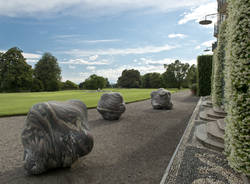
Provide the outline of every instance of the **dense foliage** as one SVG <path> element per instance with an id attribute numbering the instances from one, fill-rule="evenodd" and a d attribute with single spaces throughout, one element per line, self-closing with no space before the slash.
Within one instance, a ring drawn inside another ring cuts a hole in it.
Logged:
<path id="1" fill-rule="evenodd" d="M 96 74 L 93 74 L 82 83 L 78 86 L 81 88 L 86 89 L 102 89 L 106 87 L 107 83 L 107 79 L 103 77 L 95 75 Z"/>
<path id="2" fill-rule="evenodd" d="M 64 90 L 71 90 L 78 89 L 78 85 L 73 82 L 69 80 L 66 81 L 61 83 L 61 89 Z"/>
<path id="3" fill-rule="evenodd" d="M 250 62 L 249 58 L 250 44 L 250 0 L 229 0 L 228 3 L 227 35 L 226 57 L 225 64 L 225 80 L 226 84 L 225 86 L 226 106 L 227 118 L 226 116 L 227 127 L 226 125 L 225 149 L 230 166 L 236 170 L 250 176 L 250 159 L 249 155 L 250 151 L 250 91 L 249 87 L 250 85 Z"/>
<path id="4" fill-rule="evenodd" d="M 42 91 L 53 91 L 75 89 L 99 89 L 112 87 L 133 88 L 175 88 L 188 87 L 196 81 L 196 69 L 195 65 L 190 66 L 186 63 L 181 63 L 178 59 L 173 63 L 168 65 L 164 65 L 166 72 L 162 74 L 154 72 L 155 73 L 146 73 L 145 75 L 141 76 L 139 71 L 134 69 L 124 70 L 118 79 L 117 84 L 110 84 L 107 78 L 93 74 L 83 82 L 78 85 L 73 82 L 68 80 L 64 82 L 61 82 L 61 70 L 55 57 L 49 53 L 44 53 L 42 57 L 35 65 L 34 69 L 26 63 L 21 50 L 15 47 L 4 53 L 0 53 L 0 92 L 25 91 L 39 92 Z"/>
<path id="5" fill-rule="evenodd" d="M 31 87 L 32 81 L 32 67 L 26 63 L 25 59 L 22 54 L 22 52 L 19 48 L 15 47 L 13 47 L 6 52 L 0 54 L 0 91 L 9 92 L 25 91 L 29 91 Z"/>
<path id="6" fill-rule="evenodd" d="M 226 35 L 226 21 L 224 21 L 220 26 L 218 37 L 218 45 L 213 57 L 213 65 L 212 84 L 212 101 L 214 106 L 219 106 L 223 105 L 224 91 L 224 85 L 225 81 L 224 80 L 224 76 L 223 72 L 225 63 L 225 55 Z"/>
<path id="7" fill-rule="evenodd" d="M 61 70 L 57 62 L 57 59 L 49 53 L 45 53 L 40 60 L 36 63 L 34 71 L 34 78 L 42 82 L 43 87 L 45 91 L 56 91 L 60 89 L 61 71 Z"/>
<path id="8" fill-rule="evenodd" d="M 123 75 L 118 78 L 118 86 L 125 88 L 139 88 L 141 85 L 141 76 L 139 71 L 137 70 L 131 69 L 129 70 L 123 70 L 122 74 Z"/>
<path id="9" fill-rule="evenodd" d="M 170 88 L 179 88 L 179 89 L 183 86 L 184 80 L 186 77 L 188 72 L 189 66 L 189 64 L 185 63 L 186 64 L 179 62 L 181 61 L 177 60 L 175 62 L 168 65 L 164 65 L 167 69 L 165 73 L 163 73 L 163 79 L 165 83 L 165 87 Z"/>
<path id="10" fill-rule="evenodd" d="M 196 65 L 193 64 L 188 70 L 187 75 L 185 79 L 188 85 L 189 86 L 190 86 L 195 83 L 197 82 L 197 69 Z"/>
<path id="11" fill-rule="evenodd" d="M 142 88 L 159 88 L 163 87 L 163 81 L 162 77 L 160 73 L 148 73 L 142 76 Z"/>
<path id="12" fill-rule="evenodd" d="M 211 55 L 200 55 L 202 56 L 198 56 L 197 61 L 197 89 L 198 87 L 197 92 L 199 96 L 205 96 L 210 95 L 211 91 L 211 83 L 212 65 L 212 60 L 213 56 Z"/>

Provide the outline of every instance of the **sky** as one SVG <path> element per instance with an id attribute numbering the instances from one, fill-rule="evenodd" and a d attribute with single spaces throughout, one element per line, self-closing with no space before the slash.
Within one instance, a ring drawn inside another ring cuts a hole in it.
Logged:
<path id="1" fill-rule="evenodd" d="M 199 20 L 204 19 L 205 15 L 217 12 L 217 0 L 164 0 L 7 0 L 0 0 L 0 52 L 4 52 L 13 47 L 17 47 L 21 49 L 26 60 L 33 67 L 46 51 L 56 57 L 62 72 L 62 81 L 70 80 L 76 83 L 82 82 L 92 74 L 96 74 L 108 78 L 111 83 L 115 83 L 124 69 L 136 69 L 140 71 L 141 75 L 151 72 L 164 73 L 164 64 L 169 64 L 178 59 L 182 62 L 191 64 L 196 64 L 197 55 L 206 54 L 212 54 L 203 50 L 210 46 L 216 40 L 213 36 L 213 25 L 203 26 L 199 24 Z M 217 17 L 209 17 L 215 22 Z"/>

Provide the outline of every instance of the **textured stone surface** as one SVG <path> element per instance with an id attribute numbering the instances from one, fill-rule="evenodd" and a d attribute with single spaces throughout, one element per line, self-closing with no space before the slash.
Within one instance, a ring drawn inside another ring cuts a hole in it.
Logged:
<path id="1" fill-rule="evenodd" d="M 154 109 L 172 109 L 173 105 L 171 101 L 171 93 L 169 91 L 162 88 L 158 89 L 157 91 L 153 91 L 151 94 L 151 103 Z"/>
<path id="2" fill-rule="evenodd" d="M 69 167 L 79 158 L 89 153 L 93 147 L 93 139 L 91 135 L 88 131 L 88 124 L 87 109 L 84 103 L 78 100 L 69 100 L 71 101 L 61 102 L 52 101 L 44 103 L 40 103 L 33 106 L 30 110 L 27 116 L 22 134 L 22 142 L 24 149 L 24 167 L 29 174 L 39 174 L 44 172 L 49 169 L 61 167 Z"/>
<path id="3" fill-rule="evenodd" d="M 117 120 L 120 118 L 121 114 L 125 112 L 126 108 L 125 109 L 125 104 L 123 100 L 123 98 L 120 93 L 114 92 L 110 92 L 112 93 L 107 93 L 103 94 L 101 98 L 98 103 L 97 109 L 100 114 L 102 115 L 104 119 L 109 120 Z"/>

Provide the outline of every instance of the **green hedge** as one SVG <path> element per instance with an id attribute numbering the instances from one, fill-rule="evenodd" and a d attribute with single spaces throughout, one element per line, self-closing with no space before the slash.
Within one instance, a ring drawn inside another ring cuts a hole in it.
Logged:
<path id="1" fill-rule="evenodd" d="M 223 105 L 224 89 L 224 74 L 223 74 L 225 59 L 225 55 L 226 35 L 226 21 L 224 21 L 220 26 L 218 38 L 218 45 L 215 51 L 214 50 L 213 63 L 212 82 L 212 91 L 211 93 L 213 105 L 216 106 L 221 107 L 219 106 Z"/>
<path id="2" fill-rule="evenodd" d="M 228 114 L 226 118 L 226 124 L 225 149 L 230 166 L 239 172 L 243 173 L 250 176 L 250 88 L 249 90 L 250 82 L 250 62 L 249 58 L 250 44 L 250 27 L 249 29 L 250 21 L 250 0 L 228 0 L 227 39 L 225 67 L 225 79 L 226 85 L 225 89 L 226 95 L 226 111 Z"/>
<path id="3" fill-rule="evenodd" d="M 197 93 L 199 96 L 205 96 L 210 95 L 211 91 L 211 81 L 212 65 L 212 61 L 213 55 L 200 55 L 202 56 L 198 56 L 197 61 L 197 82 L 198 86 Z"/>

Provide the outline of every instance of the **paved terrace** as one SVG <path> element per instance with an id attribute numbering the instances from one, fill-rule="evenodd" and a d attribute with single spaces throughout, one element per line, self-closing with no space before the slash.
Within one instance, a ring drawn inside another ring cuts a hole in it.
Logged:
<path id="1" fill-rule="evenodd" d="M 65 184 L 100 184 L 130 184 L 134 183 L 139 184 L 156 184 L 160 182 L 171 158 L 181 138 L 198 100 L 198 98 L 191 95 L 189 91 L 172 94 L 172 100 L 175 107 L 171 110 L 153 110 L 149 100 L 128 104 L 126 106 L 127 110 L 118 121 L 109 121 L 103 120 L 100 114 L 94 109 L 88 110 L 89 122 L 92 134 L 94 135 L 94 147 L 91 153 L 78 161 L 69 169 L 59 169 L 48 172 L 38 176 L 30 176 L 26 174 L 22 166 L 23 148 L 21 144 L 21 132 L 24 125 L 25 116 L 0 118 L 0 183 L 17 184 L 27 184 L 25 183 L 40 184 L 56 183 Z"/>

